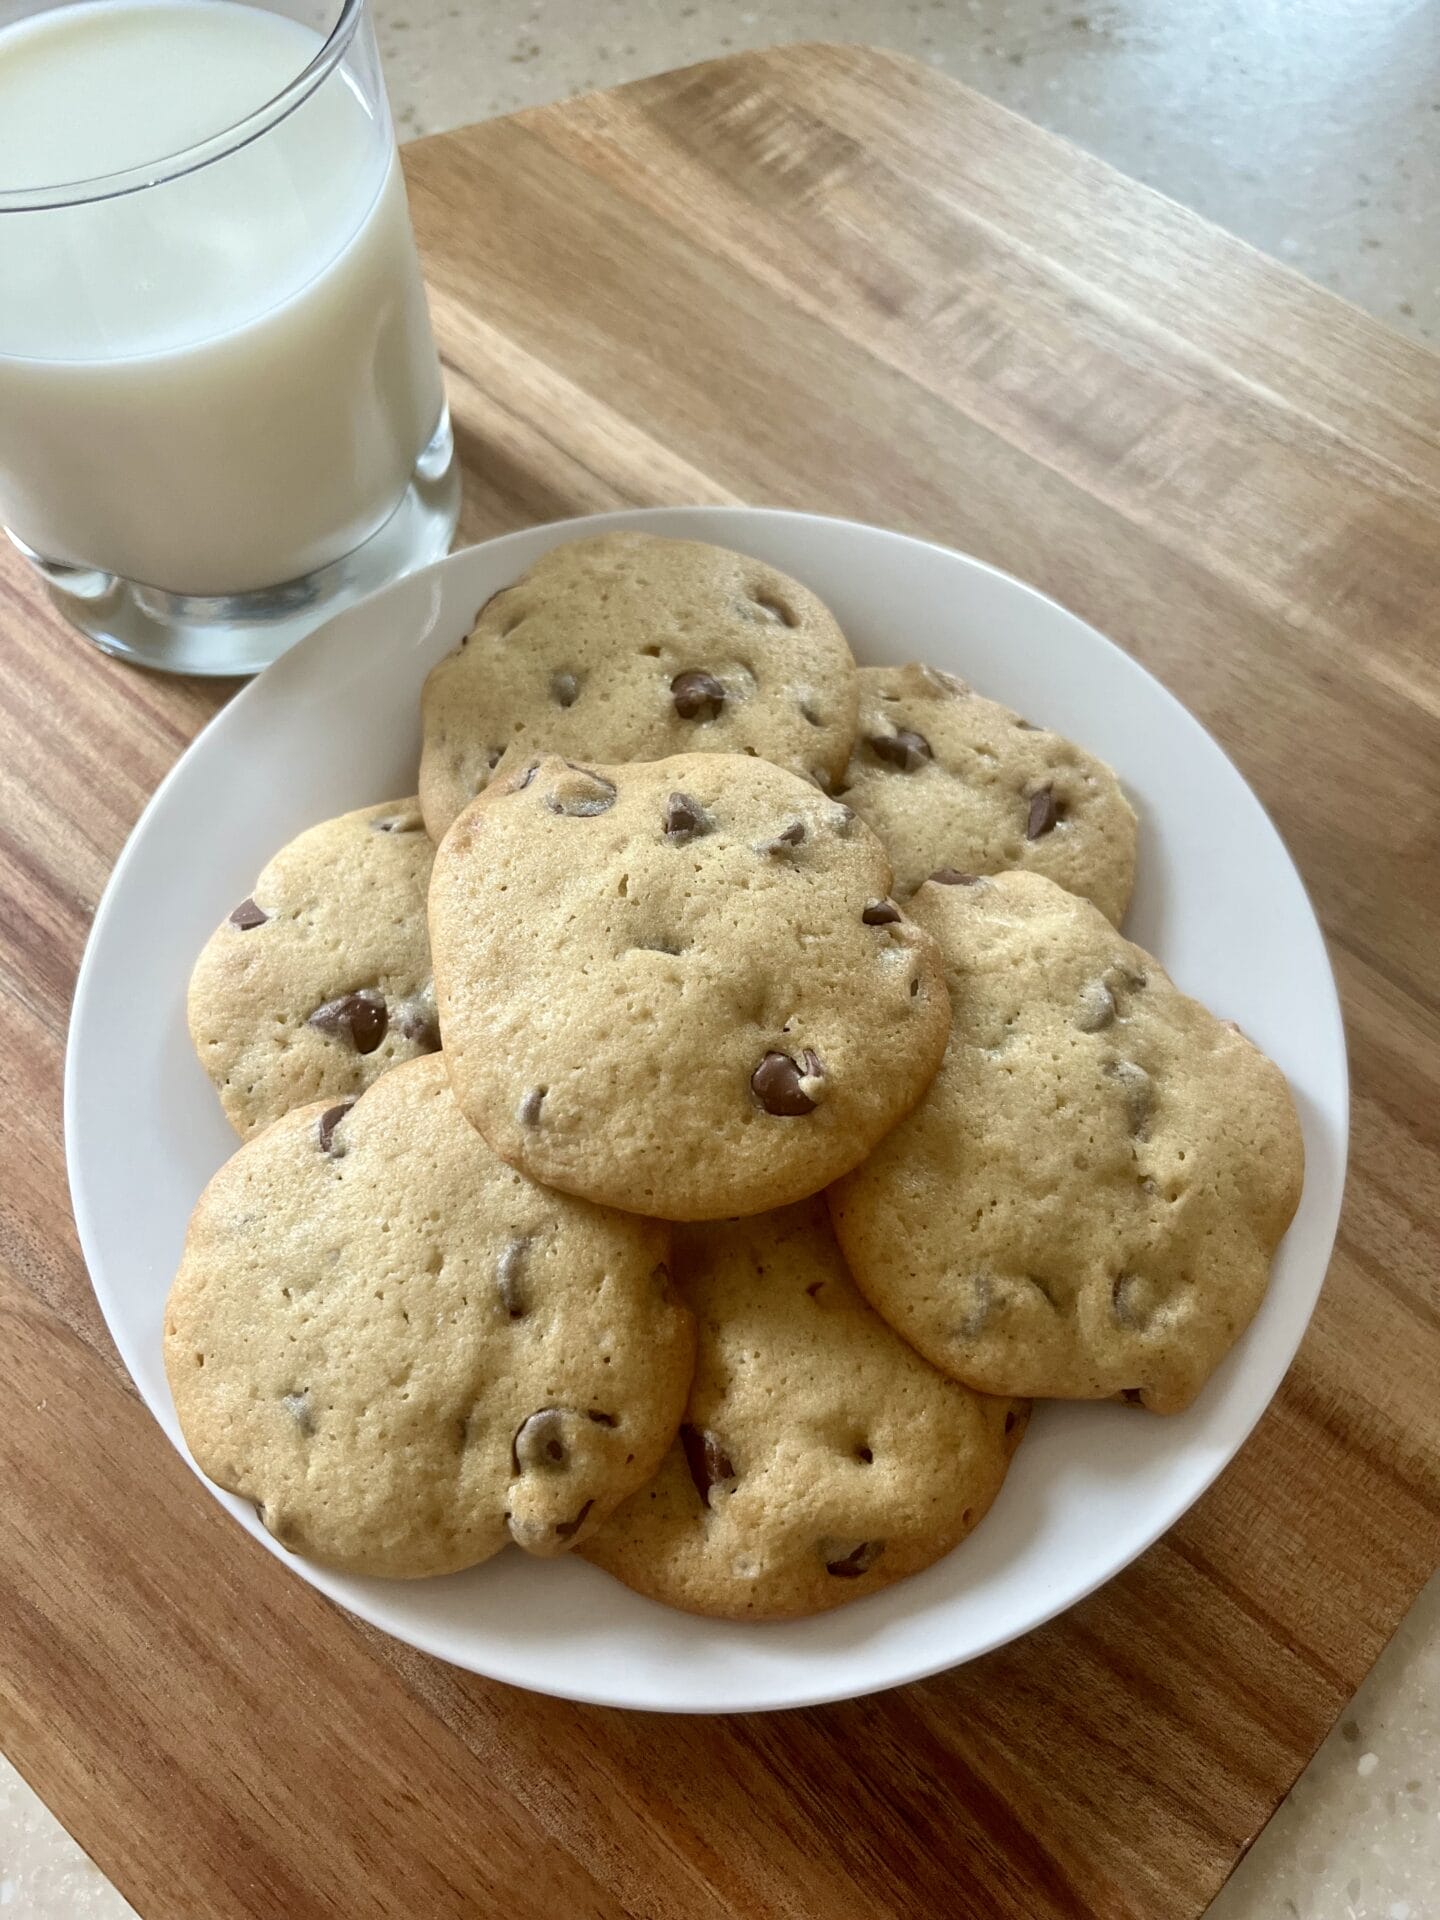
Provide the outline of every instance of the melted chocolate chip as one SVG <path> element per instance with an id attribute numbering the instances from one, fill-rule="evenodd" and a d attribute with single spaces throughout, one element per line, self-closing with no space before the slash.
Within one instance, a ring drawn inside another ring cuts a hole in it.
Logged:
<path id="1" fill-rule="evenodd" d="M 1098 1032 L 1113 1023 L 1117 1012 L 1114 996 L 1104 980 L 1098 978 L 1085 983 L 1080 989 L 1075 1024 L 1080 1031 L 1088 1033 Z"/>
<path id="2" fill-rule="evenodd" d="M 516 1236 L 510 1239 L 500 1253 L 496 1269 L 496 1287 L 502 1308 L 510 1320 L 522 1318 L 527 1310 L 527 1302 L 523 1287 L 523 1275 L 530 1244 L 529 1238 Z"/>
<path id="3" fill-rule="evenodd" d="M 549 1407 L 535 1412 L 524 1421 L 516 1432 L 511 1446 L 515 1472 L 536 1471 L 551 1472 L 560 1470 L 568 1464 L 569 1454 L 565 1439 L 565 1411 L 559 1408 Z"/>
<path id="4" fill-rule="evenodd" d="M 687 844 L 694 839 L 711 833 L 714 829 L 714 820 L 693 796 L 677 791 L 670 794 L 666 802 L 663 831 L 667 839 L 678 845 Z"/>
<path id="5" fill-rule="evenodd" d="M 350 1110 L 354 1103 L 354 1099 L 341 1102 L 322 1113 L 317 1121 L 317 1141 L 321 1151 L 333 1157 L 338 1157 L 340 1150 L 335 1140 L 335 1132 L 340 1122 Z"/>
<path id="6" fill-rule="evenodd" d="M 233 910 L 229 917 L 229 923 L 240 931 L 248 931 L 268 922 L 271 916 L 258 907 L 253 898 L 248 898 Z"/>
<path id="7" fill-rule="evenodd" d="M 902 919 L 901 911 L 893 901 L 886 899 L 868 902 L 862 911 L 862 924 L 869 926 L 876 927 L 894 924 Z"/>
<path id="8" fill-rule="evenodd" d="M 885 1541 L 866 1540 L 844 1552 L 832 1542 L 821 1543 L 827 1573 L 838 1578 L 858 1578 L 870 1570 L 876 1563 L 884 1551 Z"/>
<path id="9" fill-rule="evenodd" d="M 423 831 L 423 818 L 419 811 L 412 810 L 379 817 L 370 822 L 371 831 L 384 833 L 405 834 Z"/>
<path id="10" fill-rule="evenodd" d="M 312 1437 L 315 1431 L 315 1424 L 310 1406 L 308 1389 L 295 1392 L 286 1393 L 281 1396 L 281 1402 L 303 1437 Z"/>
<path id="11" fill-rule="evenodd" d="M 1017 717 L 1013 723 L 1016 729 L 1030 731 L 1042 731 L 1042 728 L 1022 717 Z"/>
<path id="12" fill-rule="evenodd" d="M 971 886 L 979 883 L 980 876 L 960 871 L 950 867 L 943 867 L 936 870 L 927 877 L 936 884 L 959 886 Z"/>
<path id="13" fill-rule="evenodd" d="M 395 1008 L 392 1023 L 402 1037 L 426 1051 L 432 1052 L 440 1049 L 441 1041 L 433 984 L 430 982 L 409 999 L 398 1004 Z"/>
<path id="14" fill-rule="evenodd" d="M 703 670 L 686 670 L 675 676 L 670 684 L 675 712 L 681 719 L 707 721 L 714 720 L 719 714 L 726 700 L 726 691 L 722 682 L 712 674 Z"/>
<path id="15" fill-rule="evenodd" d="M 388 1015 L 383 995 L 373 989 L 364 989 L 339 997 L 316 1008 L 306 1022 L 318 1031 L 349 1042 L 360 1055 L 369 1055 L 382 1043 L 388 1027 Z"/>
<path id="16" fill-rule="evenodd" d="M 712 1431 L 682 1423 L 679 1433 L 683 1451 L 692 1480 L 703 1503 L 710 1507 L 712 1488 L 735 1479 L 735 1469 L 721 1442 Z"/>
<path id="17" fill-rule="evenodd" d="M 1063 807 L 1056 800 L 1052 786 L 1046 785 L 1030 797 L 1026 828 L 1026 838 L 1032 842 L 1051 832 L 1063 817 Z"/>
<path id="18" fill-rule="evenodd" d="M 823 1076 L 823 1067 L 817 1055 L 807 1048 L 798 1063 L 789 1055 L 776 1051 L 767 1052 L 752 1074 L 750 1084 L 757 1099 L 766 1112 L 778 1117 L 800 1117 L 813 1112 L 817 1103 L 803 1088 L 802 1079 L 816 1080 Z"/>
<path id="19" fill-rule="evenodd" d="M 892 735 L 869 735 L 866 742 L 876 757 L 886 764 L 906 772 L 914 771 L 933 758 L 931 746 L 922 734 L 909 729 L 897 729 Z"/>
<path id="20" fill-rule="evenodd" d="M 1139 1388 L 1122 1389 L 1119 1397 L 1126 1404 L 1143 1407 L 1143 1390 Z"/>
<path id="21" fill-rule="evenodd" d="M 613 783 L 593 770 L 567 762 L 567 771 L 544 797 L 544 805 L 552 813 L 569 817 L 592 817 L 602 814 L 615 804 L 616 789 Z"/>
<path id="22" fill-rule="evenodd" d="M 509 779 L 504 790 L 512 794 L 523 790 L 529 786 L 533 780 L 538 769 L 538 763 L 532 763 Z"/>
<path id="23" fill-rule="evenodd" d="M 802 821 L 796 820 L 787 825 L 771 840 L 760 845 L 756 851 L 773 856 L 782 856 L 790 852 L 803 843 L 806 837 L 806 827 Z"/>
<path id="24" fill-rule="evenodd" d="M 569 672 L 557 672 L 552 677 L 550 685 L 551 696 L 560 707 L 569 708 L 574 704 L 579 694 L 580 684 L 576 675 Z"/>
<path id="25" fill-rule="evenodd" d="M 537 1126 L 540 1121 L 542 1104 L 548 1089 L 542 1088 L 531 1088 L 524 1093 L 517 1109 L 517 1117 L 521 1125 L 530 1127 Z"/>
<path id="26" fill-rule="evenodd" d="M 568 1521 L 556 1523 L 554 1531 L 558 1538 L 565 1539 L 572 1538 L 583 1524 L 594 1504 L 593 1499 L 586 1501 L 574 1518 Z"/>
<path id="27" fill-rule="evenodd" d="M 787 602 L 760 589 L 755 589 L 742 609 L 751 618 L 757 618 L 793 629 L 799 626 L 799 617 Z M 750 613 L 752 606 L 756 611 Z"/>

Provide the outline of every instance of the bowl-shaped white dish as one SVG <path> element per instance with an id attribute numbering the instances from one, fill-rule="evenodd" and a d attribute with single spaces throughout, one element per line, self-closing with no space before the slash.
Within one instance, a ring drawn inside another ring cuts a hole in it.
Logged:
<path id="1" fill-rule="evenodd" d="M 1344 1042 L 1333 977 L 1303 885 L 1263 809 L 1213 739 L 1149 674 L 1089 626 L 1028 587 L 964 555 L 859 524 L 755 508 L 637 510 L 511 534 L 436 563 L 337 617 L 261 674 L 199 736 L 156 793 L 121 856 L 101 904 L 78 981 L 66 1068 L 67 1153 L 75 1214 L 96 1294 L 119 1350 L 158 1422 L 183 1451 L 161 1363 L 162 1309 L 192 1207 L 207 1178 L 237 1145 L 187 1039 L 185 988 L 198 949 L 279 845 L 316 820 L 415 790 L 419 691 L 426 670 L 467 632 L 476 608 L 554 543 L 603 526 L 688 535 L 739 548 L 798 576 L 829 601 L 863 663 L 923 658 L 1083 743 L 1117 768 L 1142 818 L 1138 881 L 1126 933 L 1160 957 L 1179 985 L 1243 1028 L 1287 1072 L 1305 1129 L 1305 1192 L 1257 1319 L 1194 1406 L 1170 1420 L 1111 1405 L 1040 1405 L 997 1505 L 972 1538 L 930 1571 L 864 1601 L 814 1620 L 768 1626 L 711 1622 L 664 1610 L 575 1559 L 544 1563 L 514 1552 L 464 1574 L 422 1583 L 348 1578 L 284 1553 L 244 1502 L 210 1489 L 266 1548 L 344 1606 L 412 1645 L 482 1674 L 560 1696 L 638 1708 L 724 1712 L 803 1705 L 875 1691 L 964 1661 L 1024 1633 L 1112 1577 L 1184 1512 L 1233 1456 L 1266 1407 L 1300 1342 L 1326 1271 L 1339 1212 L 1349 1117 Z"/>

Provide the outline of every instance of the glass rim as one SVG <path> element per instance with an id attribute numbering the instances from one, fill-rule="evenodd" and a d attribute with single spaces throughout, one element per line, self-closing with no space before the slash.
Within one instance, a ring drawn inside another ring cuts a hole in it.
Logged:
<path id="1" fill-rule="evenodd" d="M 156 187 L 199 170 L 247 146 L 289 116 L 313 94 L 344 57 L 354 35 L 367 0 L 342 0 L 340 12 L 316 53 L 284 87 L 245 116 L 200 141 L 126 169 L 68 181 L 17 188 L 0 188 L 0 215 L 10 212 L 43 211 L 95 203 Z"/>

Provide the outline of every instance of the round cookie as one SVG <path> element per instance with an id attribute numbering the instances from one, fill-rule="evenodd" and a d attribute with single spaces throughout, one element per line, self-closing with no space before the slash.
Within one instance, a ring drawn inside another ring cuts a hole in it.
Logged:
<path id="1" fill-rule="evenodd" d="M 194 1046 L 236 1131 L 246 1137 L 300 1103 L 358 1095 L 390 1066 L 439 1048 L 426 919 L 426 903 L 433 852 L 414 797 L 357 810 L 311 828 L 286 845 L 261 872 L 251 897 L 237 906 L 204 947 L 191 977 L 187 1015 Z"/>
<path id="2" fill-rule="evenodd" d="M 1184 1409 L 1251 1319 L 1265 1291 L 1271 1259 L 1299 1203 L 1304 1145 L 1284 1075 L 1236 1029 L 1179 992 L 1154 959 L 1119 936 L 1096 908 L 1037 875 L 1009 873 L 964 884 L 925 884 L 911 911 L 941 941 L 956 1017 L 945 1062 L 925 1100 L 829 1198 L 838 1237 L 858 1284 L 877 1310 L 931 1362 L 980 1391 L 1077 1399 L 1120 1397 L 1162 1413 Z"/>
<path id="3" fill-rule="evenodd" d="M 555 757 L 509 767 L 457 820 L 437 852 L 430 897 L 431 937 L 447 1062 L 461 1107 L 502 1156 L 544 1182 L 607 1204 L 674 1220 L 754 1213 L 804 1197 L 855 1165 L 919 1098 L 943 1055 L 950 1018 L 937 946 L 889 900 L 890 866 L 878 839 L 845 808 L 802 779 L 757 758 L 700 753 L 652 763 L 587 767 Z"/>
<path id="4" fill-rule="evenodd" d="M 682 752 L 753 753 L 831 786 L 840 777 L 854 741 L 857 702 L 855 667 L 844 637 L 825 605 L 807 589 L 759 561 L 708 544 L 635 533 L 614 533 L 558 545 L 480 609 L 469 637 L 430 673 L 422 698 L 421 798 L 427 825 L 435 840 L 488 780 L 507 746 L 607 762 L 656 759 Z"/>
<path id="5" fill-rule="evenodd" d="M 906 900 L 937 869 L 987 875 L 1012 868 L 1036 872 L 1091 900 L 1118 926 L 1130 901 L 1136 856 L 1137 819 L 1112 769 L 1065 739 L 980 696 L 955 677 L 920 664 L 860 669 L 861 707 L 855 747 L 839 791 L 883 839 L 895 865 L 897 895 Z"/>
<path id="6" fill-rule="evenodd" d="M 256 1503 L 268 1528 L 288 1548 L 350 1572 L 408 1578 L 454 1571 L 486 1559 L 511 1540 L 539 1555 L 575 1546 L 654 1471 L 676 1431 L 693 1363 L 693 1323 L 667 1287 L 665 1228 L 541 1189 L 497 1160 L 457 1110 L 438 1056 L 387 1073 L 352 1106 L 297 1108 L 239 1150 L 211 1181 L 195 1210 L 165 1315 L 165 1362 L 180 1424 L 197 1465 L 219 1485 Z"/>
<path id="7" fill-rule="evenodd" d="M 674 1252 L 675 1281 L 698 1321 L 697 1368 L 680 1433 L 651 1484 L 631 1497 L 585 1545 L 583 1556 L 655 1600 L 695 1613 L 735 1619 L 780 1619 L 820 1613 L 890 1585 L 943 1557 L 981 1520 L 999 1489 L 1028 1411 L 1025 1403 L 979 1395 L 947 1379 L 911 1350 L 863 1301 L 845 1267 L 819 1199 L 777 1213 L 679 1230 Z"/>

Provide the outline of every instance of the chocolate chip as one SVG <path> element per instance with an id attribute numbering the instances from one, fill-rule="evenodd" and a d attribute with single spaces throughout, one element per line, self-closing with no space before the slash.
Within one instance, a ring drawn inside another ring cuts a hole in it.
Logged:
<path id="1" fill-rule="evenodd" d="M 1004 1417 L 1004 1434 L 1012 1433 L 1017 1423 L 1018 1416 L 1015 1411 L 1011 1409 Z"/>
<path id="2" fill-rule="evenodd" d="M 802 821 L 796 820 L 787 825 L 774 838 L 757 846 L 757 852 L 772 856 L 782 856 L 790 852 L 804 842 L 806 835 L 806 827 Z"/>
<path id="3" fill-rule="evenodd" d="M 1131 1329 L 1142 1330 L 1151 1322 L 1160 1304 L 1153 1284 L 1142 1276 L 1134 1274 L 1121 1274 L 1116 1278 L 1112 1290 L 1112 1309 L 1117 1322 Z"/>
<path id="4" fill-rule="evenodd" d="M 862 924 L 874 927 L 890 925 L 899 922 L 902 918 L 901 911 L 893 901 L 886 899 L 868 902 L 862 911 Z"/>
<path id="5" fill-rule="evenodd" d="M 355 1103 L 351 1098 L 331 1107 L 321 1114 L 317 1123 L 317 1141 L 321 1151 L 333 1157 L 339 1157 L 339 1151 L 334 1139 L 336 1128 Z"/>
<path id="6" fill-rule="evenodd" d="M 538 769 L 538 762 L 532 762 L 517 774 L 511 776 L 507 782 L 504 791 L 512 794 L 523 790 L 529 786 L 533 780 Z"/>
<path id="7" fill-rule="evenodd" d="M 271 916 L 258 907 L 253 898 L 248 898 L 233 910 L 229 917 L 229 923 L 241 931 L 248 931 L 268 922 Z"/>
<path id="8" fill-rule="evenodd" d="M 569 708 L 575 703 L 581 686 L 576 675 L 569 672 L 557 672 L 552 677 L 550 685 L 551 696 L 560 707 Z"/>
<path id="9" fill-rule="evenodd" d="M 593 1409 L 587 1409 L 587 1417 L 590 1421 L 610 1429 L 615 1429 L 619 1423 L 616 1416 L 604 1411 Z"/>
<path id="10" fill-rule="evenodd" d="M 676 844 L 683 845 L 714 831 L 714 821 L 698 801 L 688 794 L 678 791 L 670 793 L 666 802 L 663 831 L 666 837 Z"/>
<path id="11" fill-rule="evenodd" d="M 914 771 L 933 758 L 930 745 L 923 735 L 908 729 L 897 729 L 892 735 L 868 735 L 867 743 L 877 758 L 889 765 L 906 772 Z"/>
<path id="12" fill-rule="evenodd" d="M 542 1104 L 548 1090 L 544 1088 L 531 1088 L 524 1093 L 517 1109 L 517 1117 L 520 1124 L 530 1127 L 538 1126 L 540 1120 Z"/>
<path id="13" fill-rule="evenodd" d="M 671 684 L 672 699 L 676 713 L 682 719 L 708 721 L 717 718 L 726 700 L 726 691 L 722 682 L 712 674 L 703 670 L 687 670 L 673 677 Z"/>
<path id="14" fill-rule="evenodd" d="M 519 1426 L 511 1444 L 515 1472 L 536 1471 L 551 1472 L 560 1470 L 568 1464 L 569 1453 L 565 1438 L 566 1415 L 563 1409 L 549 1406 L 534 1413 Z"/>
<path id="15" fill-rule="evenodd" d="M 741 607 L 751 619 L 758 617 L 770 623 L 781 624 L 792 630 L 799 625 L 799 618 L 787 602 L 758 588 L 750 594 L 749 601 Z M 749 607 L 756 608 L 756 613 L 749 613 Z"/>
<path id="16" fill-rule="evenodd" d="M 574 1518 L 568 1521 L 556 1523 L 554 1531 L 557 1538 L 566 1539 L 573 1537 L 583 1524 L 594 1504 L 593 1499 L 586 1501 Z"/>
<path id="17" fill-rule="evenodd" d="M 1030 731 L 1042 731 L 1042 728 L 1022 717 L 1017 716 L 1013 723 L 1016 729 Z"/>
<path id="18" fill-rule="evenodd" d="M 1138 1388 L 1122 1389 L 1119 1398 L 1128 1405 L 1143 1406 L 1143 1389 Z"/>
<path id="19" fill-rule="evenodd" d="M 823 1077 L 824 1069 L 817 1055 L 807 1048 L 798 1063 L 789 1055 L 776 1051 L 767 1052 L 752 1074 L 750 1084 L 757 1099 L 766 1112 L 778 1117 L 798 1117 L 812 1113 L 817 1103 L 801 1082 L 805 1080 L 817 1081 Z"/>
<path id="20" fill-rule="evenodd" d="M 393 1013 L 392 1024 L 402 1037 L 426 1051 L 432 1052 L 439 1049 L 441 1042 L 433 980 L 417 991 L 415 995 L 397 1005 Z"/>
<path id="21" fill-rule="evenodd" d="M 522 1286 L 523 1274 L 531 1242 L 528 1237 L 515 1236 L 508 1241 L 498 1257 L 496 1269 L 496 1287 L 502 1308 L 511 1320 L 522 1318 L 527 1310 L 527 1300 Z"/>
<path id="22" fill-rule="evenodd" d="M 316 1008 L 306 1023 L 324 1034 L 347 1040 L 360 1055 L 368 1055 L 378 1047 L 384 1038 L 388 1027 L 388 1015 L 383 995 L 374 989 L 364 989 L 339 997 Z"/>
<path id="23" fill-rule="evenodd" d="M 1053 787 L 1046 785 L 1030 797 L 1026 828 L 1026 838 L 1032 842 L 1051 832 L 1063 817 L 1063 807 L 1055 798 Z"/>
<path id="24" fill-rule="evenodd" d="M 374 818 L 370 824 L 371 830 L 375 832 L 406 834 L 423 831 L 423 818 L 418 810 L 411 810 Z"/>
<path id="25" fill-rule="evenodd" d="M 712 1505 L 711 1492 L 714 1487 L 732 1481 L 735 1477 L 735 1469 L 721 1442 L 712 1431 L 682 1423 L 679 1433 L 683 1451 L 692 1480 L 703 1503 L 708 1507 Z"/>
<path id="26" fill-rule="evenodd" d="M 567 772 L 559 776 L 556 783 L 544 798 L 545 807 L 554 814 L 572 817 L 592 817 L 602 814 L 615 804 L 616 788 L 612 782 L 590 769 L 566 762 Z"/>
<path id="27" fill-rule="evenodd" d="M 848 835 L 857 817 L 854 810 L 843 802 L 837 802 L 827 818 L 838 834 L 842 836 Z"/>
<path id="28" fill-rule="evenodd" d="M 1116 1003 L 1113 995 L 1102 978 L 1083 983 L 1078 996 L 1078 1008 L 1075 1023 L 1080 1031 L 1088 1033 L 1098 1032 L 1113 1023 L 1117 1012 Z"/>
<path id="29" fill-rule="evenodd" d="M 486 759 L 489 769 L 493 771 L 503 756 L 504 748 L 492 745 L 486 749 Z"/>
<path id="30" fill-rule="evenodd" d="M 315 1431 L 315 1425 L 309 1402 L 308 1390 L 297 1391 L 281 1395 L 281 1403 L 294 1422 L 303 1437 L 311 1437 Z"/>
<path id="31" fill-rule="evenodd" d="M 828 1573 L 837 1578 L 858 1578 L 870 1570 L 883 1554 L 885 1541 L 867 1540 L 851 1547 L 831 1541 L 821 1542 L 821 1553 Z"/>
<path id="32" fill-rule="evenodd" d="M 943 867 L 931 873 L 928 877 L 931 882 L 944 885 L 970 886 L 977 885 L 981 876 L 960 871 L 950 867 Z"/>
<path id="33" fill-rule="evenodd" d="M 1150 1075 L 1134 1061 L 1116 1060 L 1105 1064 L 1104 1073 L 1118 1083 L 1125 1103 L 1130 1130 L 1137 1138 L 1143 1139 L 1147 1136 L 1149 1120 L 1154 1106 L 1153 1088 Z"/>

